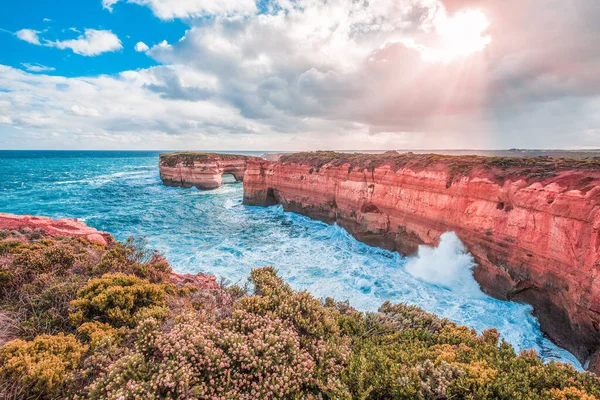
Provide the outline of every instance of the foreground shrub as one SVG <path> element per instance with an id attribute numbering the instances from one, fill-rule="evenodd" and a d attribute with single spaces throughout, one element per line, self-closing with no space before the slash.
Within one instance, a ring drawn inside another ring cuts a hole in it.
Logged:
<path id="1" fill-rule="evenodd" d="M 162 306 L 166 305 L 166 293 L 162 285 L 152 284 L 145 280 L 134 276 L 118 273 L 114 274 L 106 274 L 99 278 L 91 279 L 86 286 L 79 291 L 76 299 L 70 303 L 76 310 L 71 315 L 71 320 L 75 323 L 94 320 L 111 324 L 116 327 L 136 325 L 136 313 L 145 311 L 150 307 Z"/>
<path id="2" fill-rule="evenodd" d="M 346 365 L 350 350 L 350 341 L 348 337 L 342 336 L 338 324 L 339 313 L 333 308 L 329 308 L 313 297 L 306 291 L 296 292 L 278 276 L 275 269 L 271 267 L 254 269 L 251 273 L 251 282 L 254 286 L 254 296 L 242 298 L 238 303 L 236 307 L 250 313 L 280 319 L 291 324 L 300 336 L 302 348 L 309 352 L 315 363 L 315 377 L 314 382 L 316 391 L 326 391 L 339 396 L 344 390 L 338 380 L 339 375 Z"/>
<path id="3" fill-rule="evenodd" d="M 147 242 L 143 239 L 139 239 L 129 238 L 126 242 L 122 243 L 114 242 L 103 255 L 99 262 L 93 266 L 91 271 L 92 275 L 100 276 L 106 273 L 115 273 L 120 272 L 129 275 L 135 275 L 143 279 L 147 279 L 152 283 L 158 283 L 167 281 L 172 270 L 168 263 L 157 251 L 148 249 Z"/>
<path id="4" fill-rule="evenodd" d="M 516 354 L 510 345 L 500 340 L 497 331 L 476 332 L 409 305 L 384 303 L 377 313 L 360 313 L 347 302 L 320 301 L 306 292 L 296 292 L 270 267 L 253 270 L 247 286 L 205 290 L 195 285 L 170 286 L 171 270 L 165 260 L 138 240 L 99 246 L 82 239 L 44 237 L 43 233 L 10 231 L 0 243 L 0 343 L 19 338 L 0 348 L 0 399 L 161 399 L 165 398 L 218 399 L 530 399 L 600 400 L 600 381 L 596 376 L 575 371 L 571 366 L 553 362 L 544 364 L 532 350 Z"/>
<path id="5" fill-rule="evenodd" d="M 140 349 L 123 357 L 110 368 L 107 374 L 89 387 L 86 397 L 94 399 L 181 398 L 214 399 L 251 399 L 302 398 L 302 393 L 312 386 L 315 365 L 310 355 L 300 347 L 300 337 L 291 327 L 280 320 L 238 311 L 231 317 L 218 323 L 198 319 L 197 315 L 188 315 L 169 332 L 157 335 L 151 325 L 140 339 Z"/>
<path id="6" fill-rule="evenodd" d="M 18 339 L 8 343 L 0 348 L 0 381 L 5 391 L 6 398 L 34 398 L 38 397 L 49 398 L 59 395 L 73 379 L 73 373 L 78 366 L 81 358 L 87 348 L 78 342 L 74 336 L 60 334 L 55 336 L 41 335 L 37 337 L 32 341 L 25 341 Z"/>

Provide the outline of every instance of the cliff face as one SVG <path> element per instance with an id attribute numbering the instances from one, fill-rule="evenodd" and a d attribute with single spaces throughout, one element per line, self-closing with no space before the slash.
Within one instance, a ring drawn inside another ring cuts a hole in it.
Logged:
<path id="1" fill-rule="evenodd" d="M 484 291 L 498 298 L 532 304 L 544 331 L 559 345 L 571 351 L 583 362 L 589 361 L 596 369 L 600 339 L 600 162 L 592 160 L 525 159 L 386 154 L 382 155 L 349 155 L 330 153 L 301 153 L 282 156 L 279 162 L 249 160 L 244 182 L 244 203 L 250 205 L 282 204 L 285 209 L 331 223 L 336 222 L 361 241 L 405 254 L 414 253 L 419 244 L 436 244 L 441 234 L 453 230 L 465 244 L 477 262 L 475 277 Z"/>
<path id="2" fill-rule="evenodd" d="M 222 174 L 232 174 L 237 181 L 243 180 L 247 160 L 252 157 L 237 155 L 233 155 L 210 153 L 173 153 L 169 154 L 161 154 L 159 164 L 161 179 L 166 186 L 179 186 L 187 188 L 194 187 L 204 190 L 217 188 L 222 184 Z"/>

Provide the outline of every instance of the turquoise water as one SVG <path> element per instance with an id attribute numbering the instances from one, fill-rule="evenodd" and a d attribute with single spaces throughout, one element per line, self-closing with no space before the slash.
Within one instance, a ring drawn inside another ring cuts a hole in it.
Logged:
<path id="1" fill-rule="evenodd" d="M 0 151 L 0 212 L 78 218 L 95 228 L 109 232 L 121 240 L 131 236 L 145 236 L 152 247 L 164 253 L 177 272 L 208 272 L 235 282 L 245 280 L 252 268 L 273 264 L 293 287 L 307 290 L 319 297 L 330 296 L 340 300 L 348 299 L 353 306 L 362 310 L 375 310 L 385 300 L 415 304 L 426 310 L 479 330 L 494 327 L 517 349 L 534 348 L 546 359 L 557 359 L 581 366 L 571 354 L 555 346 L 543 336 L 529 306 L 496 300 L 482 294 L 471 275 L 472 260 L 454 234 L 446 234 L 437 249 L 422 248 L 417 257 L 409 258 L 362 244 L 351 237 L 341 228 L 324 224 L 295 214 L 285 212 L 278 206 L 266 208 L 248 207 L 241 204 L 243 190 L 240 183 L 227 184 L 214 191 L 201 192 L 195 189 L 170 188 L 162 185 L 158 173 L 158 152 L 24 152 Z"/>

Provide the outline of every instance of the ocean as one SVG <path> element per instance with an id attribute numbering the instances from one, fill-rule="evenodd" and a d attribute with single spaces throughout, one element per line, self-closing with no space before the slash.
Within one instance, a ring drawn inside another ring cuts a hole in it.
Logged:
<path id="1" fill-rule="evenodd" d="M 472 276 L 473 260 L 453 233 L 445 234 L 438 248 L 421 248 L 418 255 L 409 258 L 357 242 L 343 229 L 286 212 L 279 206 L 265 208 L 244 206 L 242 202 L 243 186 L 231 178 L 221 187 L 212 191 L 166 187 L 159 181 L 158 152 L 112 151 L 0 151 L 0 212 L 49 216 L 55 218 L 78 218 L 90 226 L 111 233 L 120 241 L 132 236 L 146 238 L 150 246 L 163 252 L 176 272 L 189 273 L 206 272 L 234 283 L 244 283 L 253 268 L 269 265 L 276 267 L 282 277 L 296 289 L 305 289 L 317 297 L 333 297 L 338 300 L 348 300 L 352 306 L 363 311 L 374 311 L 386 300 L 417 305 L 425 310 L 480 331 L 493 327 L 518 351 L 532 347 L 545 359 L 572 363 L 577 369 L 582 367 L 573 355 L 551 343 L 541 332 L 530 306 L 497 300 L 483 294 Z M 254 151 L 247 155 L 261 155 Z"/>

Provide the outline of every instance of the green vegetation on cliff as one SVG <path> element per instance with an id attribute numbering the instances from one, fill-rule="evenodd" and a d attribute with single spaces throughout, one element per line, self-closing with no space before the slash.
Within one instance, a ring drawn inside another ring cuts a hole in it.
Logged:
<path id="1" fill-rule="evenodd" d="M 310 171 L 319 172 L 321 168 L 338 167 L 348 164 L 348 172 L 365 170 L 372 171 L 376 168 L 387 166 L 396 171 L 405 167 L 417 171 L 438 166 L 447 168 L 452 176 L 467 176 L 475 169 L 479 169 L 482 173 L 489 172 L 492 178 L 501 181 L 510 178 L 523 178 L 530 182 L 554 177 L 558 172 L 569 170 L 588 171 L 596 173 L 600 172 L 600 157 L 572 158 L 540 156 L 536 157 L 493 157 L 470 155 L 463 155 L 457 156 L 438 154 L 429 154 L 399 153 L 395 151 L 388 151 L 382 154 L 360 153 L 341 153 L 330 151 L 316 151 L 285 154 L 280 157 L 279 161 L 285 163 L 296 163 L 312 167 Z M 576 182 L 576 185 L 586 187 L 595 179 L 590 177 L 588 181 Z"/>
<path id="2" fill-rule="evenodd" d="M 214 153 L 194 152 L 177 152 L 173 153 L 166 153 L 160 154 L 159 164 L 165 166 L 170 167 L 174 167 L 179 164 L 183 164 L 185 166 L 193 166 L 195 161 L 205 161 L 210 160 L 221 161 L 244 160 L 248 158 L 248 156 L 229 154 Z"/>
<path id="3" fill-rule="evenodd" d="M 410 306 L 385 303 L 377 313 L 362 313 L 331 299 L 319 301 L 306 292 L 296 292 L 279 277 L 271 266 L 252 271 L 247 287 L 232 286 L 217 290 L 189 284 L 176 286 L 170 280 L 170 267 L 159 254 L 146 250 L 142 241 L 114 242 L 105 247 L 75 238 L 50 239 L 39 233 L 6 231 L 0 234 L 0 358 L 0 399 L 181 399 L 587 399 L 600 399 L 600 380 L 592 374 L 576 372 L 571 366 L 553 362 L 544 364 L 533 351 L 518 354 L 491 329 L 480 334 Z"/>

